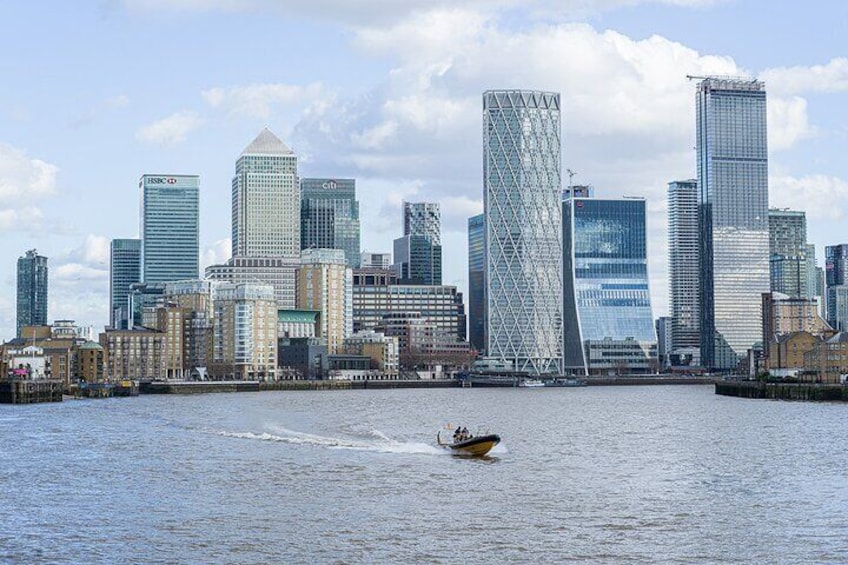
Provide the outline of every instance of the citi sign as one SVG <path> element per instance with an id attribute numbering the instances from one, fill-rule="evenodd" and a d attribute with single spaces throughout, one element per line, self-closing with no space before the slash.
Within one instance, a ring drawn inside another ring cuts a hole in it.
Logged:
<path id="1" fill-rule="evenodd" d="M 147 177 L 146 180 L 146 184 L 150 185 L 163 184 L 173 185 L 177 183 L 177 179 L 172 177 Z"/>

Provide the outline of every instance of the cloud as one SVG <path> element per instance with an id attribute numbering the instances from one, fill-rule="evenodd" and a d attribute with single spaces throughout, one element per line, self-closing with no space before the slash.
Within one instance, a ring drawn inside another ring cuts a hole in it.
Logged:
<path id="1" fill-rule="evenodd" d="M 837 177 L 820 174 L 815 174 L 802 177 L 795 177 L 788 175 L 779 174 L 770 176 L 769 182 L 770 202 L 771 207 L 786 208 L 806 211 L 809 225 L 815 224 L 809 220 L 843 220 L 846 216 L 846 203 L 848 203 L 848 181 Z"/>
<path id="2" fill-rule="evenodd" d="M 9 204 L 14 205 L 22 201 L 32 202 L 51 196 L 55 193 L 58 167 L 39 159 L 30 158 L 25 152 L 6 144 L 0 143 L 0 204 Z"/>
<path id="3" fill-rule="evenodd" d="M 765 81 L 768 91 L 784 95 L 800 94 L 812 92 L 840 92 L 848 90 L 848 58 L 840 57 L 833 59 L 824 65 L 785 67 L 771 68 L 762 72 L 759 78 Z"/>
<path id="4" fill-rule="evenodd" d="M 204 246 L 200 254 L 200 272 L 203 273 L 206 267 L 213 265 L 222 264 L 231 258 L 232 254 L 231 248 L 232 246 L 231 237 L 215 241 L 211 246 Z"/>
<path id="5" fill-rule="evenodd" d="M 10 233 L 14 232 L 18 233 L 39 234 L 43 235 L 45 226 L 44 216 L 43 212 L 39 207 L 33 206 L 27 206 L 16 209 L 12 208 L 0 209 L 0 232 Z"/>
<path id="6" fill-rule="evenodd" d="M 804 98 L 796 96 L 785 98 L 769 97 L 767 102 L 768 142 L 770 151 L 786 150 L 792 147 L 800 140 L 814 136 L 817 130 L 808 123 L 807 102 Z"/>
<path id="7" fill-rule="evenodd" d="M 114 97 L 106 99 L 90 109 L 70 123 L 70 127 L 75 128 L 81 128 L 95 123 L 102 115 L 114 110 L 129 106 L 130 101 L 129 97 L 125 95 L 119 95 Z"/>
<path id="8" fill-rule="evenodd" d="M 174 113 L 170 116 L 152 123 L 139 129 L 136 135 L 137 138 L 142 141 L 163 146 L 173 146 L 184 142 L 189 132 L 201 126 L 204 122 L 197 112 L 191 111 L 182 111 Z"/>
<path id="9" fill-rule="evenodd" d="M 202 92 L 202 96 L 211 107 L 225 110 L 231 115 L 267 118 L 271 116 L 274 106 L 286 106 L 297 105 L 315 100 L 325 95 L 323 86 L 319 83 L 312 83 L 304 86 L 275 83 L 270 84 L 255 84 L 244 86 L 235 86 L 226 88 L 216 87 Z"/>

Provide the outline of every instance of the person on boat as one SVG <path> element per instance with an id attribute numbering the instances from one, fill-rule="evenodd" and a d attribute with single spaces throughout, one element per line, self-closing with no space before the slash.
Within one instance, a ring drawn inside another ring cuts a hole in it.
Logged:
<path id="1" fill-rule="evenodd" d="M 462 430 L 461 432 L 461 427 L 457 427 L 453 435 L 453 439 L 454 443 L 461 441 L 461 436 Z"/>
<path id="2" fill-rule="evenodd" d="M 461 434 L 461 440 L 464 441 L 468 439 L 471 437 L 467 429 L 468 428 L 463 427 Z"/>

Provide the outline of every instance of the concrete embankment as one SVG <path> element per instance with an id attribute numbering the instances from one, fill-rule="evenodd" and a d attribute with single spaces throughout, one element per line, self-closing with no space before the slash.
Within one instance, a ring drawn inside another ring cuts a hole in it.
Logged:
<path id="1" fill-rule="evenodd" d="M 772 383 L 752 381 L 720 381 L 715 383 L 715 393 L 719 395 L 755 399 L 793 400 L 808 401 L 825 401 L 848 402 L 848 387 L 840 384 L 796 383 Z"/>
<path id="2" fill-rule="evenodd" d="M 63 384 L 61 380 L 43 379 L 32 380 L 24 379 L 5 379 L 0 381 L 0 404 L 26 404 L 48 402 L 61 402 L 63 398 Z"/>
<path id="3" fill-rule="evenodd" d="M 291 391 L 306 390 L 367 390 L 410 388 L 456 388 L 461 386 L 460 381 L 445 379 L 440 380 L 375 380 L 359 381 L 337 380 L 290 380 L 274 382 L 244 381 L 210 381 L 188 382 L 147 382 L 141 384 L 141 394 L 191 394 L 225 392 Z"/>

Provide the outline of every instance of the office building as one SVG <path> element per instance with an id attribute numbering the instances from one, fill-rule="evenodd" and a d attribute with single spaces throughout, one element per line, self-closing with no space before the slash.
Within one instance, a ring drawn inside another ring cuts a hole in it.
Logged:
<path id="1" fill-rule="evenodd" d="M 24 256 L 18 258 L 17 265 L 17 322 L 16 333 L 20 338 L 22 326 L 43 326 L 47 324 L 48 301 L 48 274 L 47 257 L 38 255 L 37 250 L 33 249 L 26 252 Z"/>
<path id="2" fill-rule="evenodd" d="M 698 82 L 696 93 L 696 141 L 699 206 L 701 361 L 706 368 L 724 370 L 734 368 L 762 339 L 761 295 L 769 290 L 768 161 L 766 115 L 766 94 L 764 83 L 757 80 L 709 77 Z"/>
<path id="3" fill-rule="evenodd" d="M 144 174 L 139 181 L 141 197 L 141 283 L 165 283 L 177 280 L 197 279 L 199 275 L 199 177 L 195 175 L 180 175 Z"/>
<path id="4" fill-rule="evenodd" d="M 210 265 L 205 270 L 206 279 L 222 282 L 228 282 L 236 284 L 260 282 L 272 286 L 279 309 L 294 309 L 296 305 L 296 273 L 300 263 L 300 258 L 278 257 L 233 257 L 224 264 Z"/>
<path id="5" fill-rule="evenodd" d="M 394 240 L 394 266 L 401 284 L 441 285 L 442 280 L 442 261 L 440 209 L 438 203 L 419 203 L 403 202 L 403 237 Z"/>
<path id="6" fill-rule="evenodd" d="M 698 202 L 697 181 L 693 179 L 668 182 L 668 246 L 671 328 L 671 352 L 687 349 L 692 350 L 700 347 L 699 268 Z"/>
<path id="7" fill-rule="evenodd" d="M 769 209 L 770 263 L 770 270 L 771 290 L 795 298 L 809 298 L 806 232 L 806 221 L 805 212 L 785 209 Z"/>
<path id="8" fill-rule="evenodd" d="M 657 338 L 651 309 L 647 265 L 646 210 L 645 200 L 640 198 L 607 199 L 575 197 L 562 202 L 563 248 L 564 344 L 565 370 L 582 374 L 602 374 L 647 373 L 654 371 L 657 357 Z"/>
<path id="9" fill-rule="evenodd" d="M 297 174 L 297 158 L 293 151 L 266 128 L 251 143 L 242 153 L 236 163 L 236 172 L 232 182 L 232 248 L 234 257 L 281 257 L 298 258 L 300 253 L 300 213 L 301 207 L 300 192 Z"/>
<path id="10" fill-rule="evenodd" d="M 558 93 L 516 90 L 496 90 L 483 93 L 483 166 L 486 262 L 486 326 L 487 352 L 490 357 L 512 362 L 515 370 L 533 373 L 562 373 L 562 258 L 560 97 Z"/>
<path id="11" fill-rule="evenodd" d="M 110 326 L 115 329 L 128 329 L 130 325 L 129 296 L 131 291 L 130 286 L 141 281 L 141 239 L 112 239 L 110 249 Z"/>
<path id="12" fill-rule="evenodd" d="M 355 196 L 355 179 L 304 178 L 300 180 L 301 202 L 301 249 L 320 248 L 343 249 L 348 266 L 357 269 L 360 265 L 360 231 L 359 204 Z"/>
<path id="13" fill-rule="evenodd" d="M 832 328 L 842 331 L 840 328 L 846 325 L 847 318 L 848 294 L 848 244 L 825 246 L 825 271 L 826 293 L 826 320 Z"/>
<path id="14" fill-rule="evenodd" d="M 440 237 L 441 233 L 440 207 L 438 203 L 417 202 L 417 203 L 403 201 L 403 235 L 409 235 L 424 236 L 431 240 L 435 245 L 441 245 L 441 241 Z"/>
<path id="15" fill-rule="evenodd" d="M 485 218 L 483 213 L 468 219 L 468 323 L 469 327 L 468 332 L 470 343 L 478 353 L 485 355 L 486 340 L 485 335 Z"/>
<path id="16" fill-rule="evenodd" d="M 326 339 L 329 354 L 333 355 L 342 351 L 344 339 L 353 334 L 352 269 L 346 265 L 344 251 L 335 249 L 303 249 L 302 263 L 297 274 L 297 295 L 298 309 L 319 311 L 320 337 Z"/>

